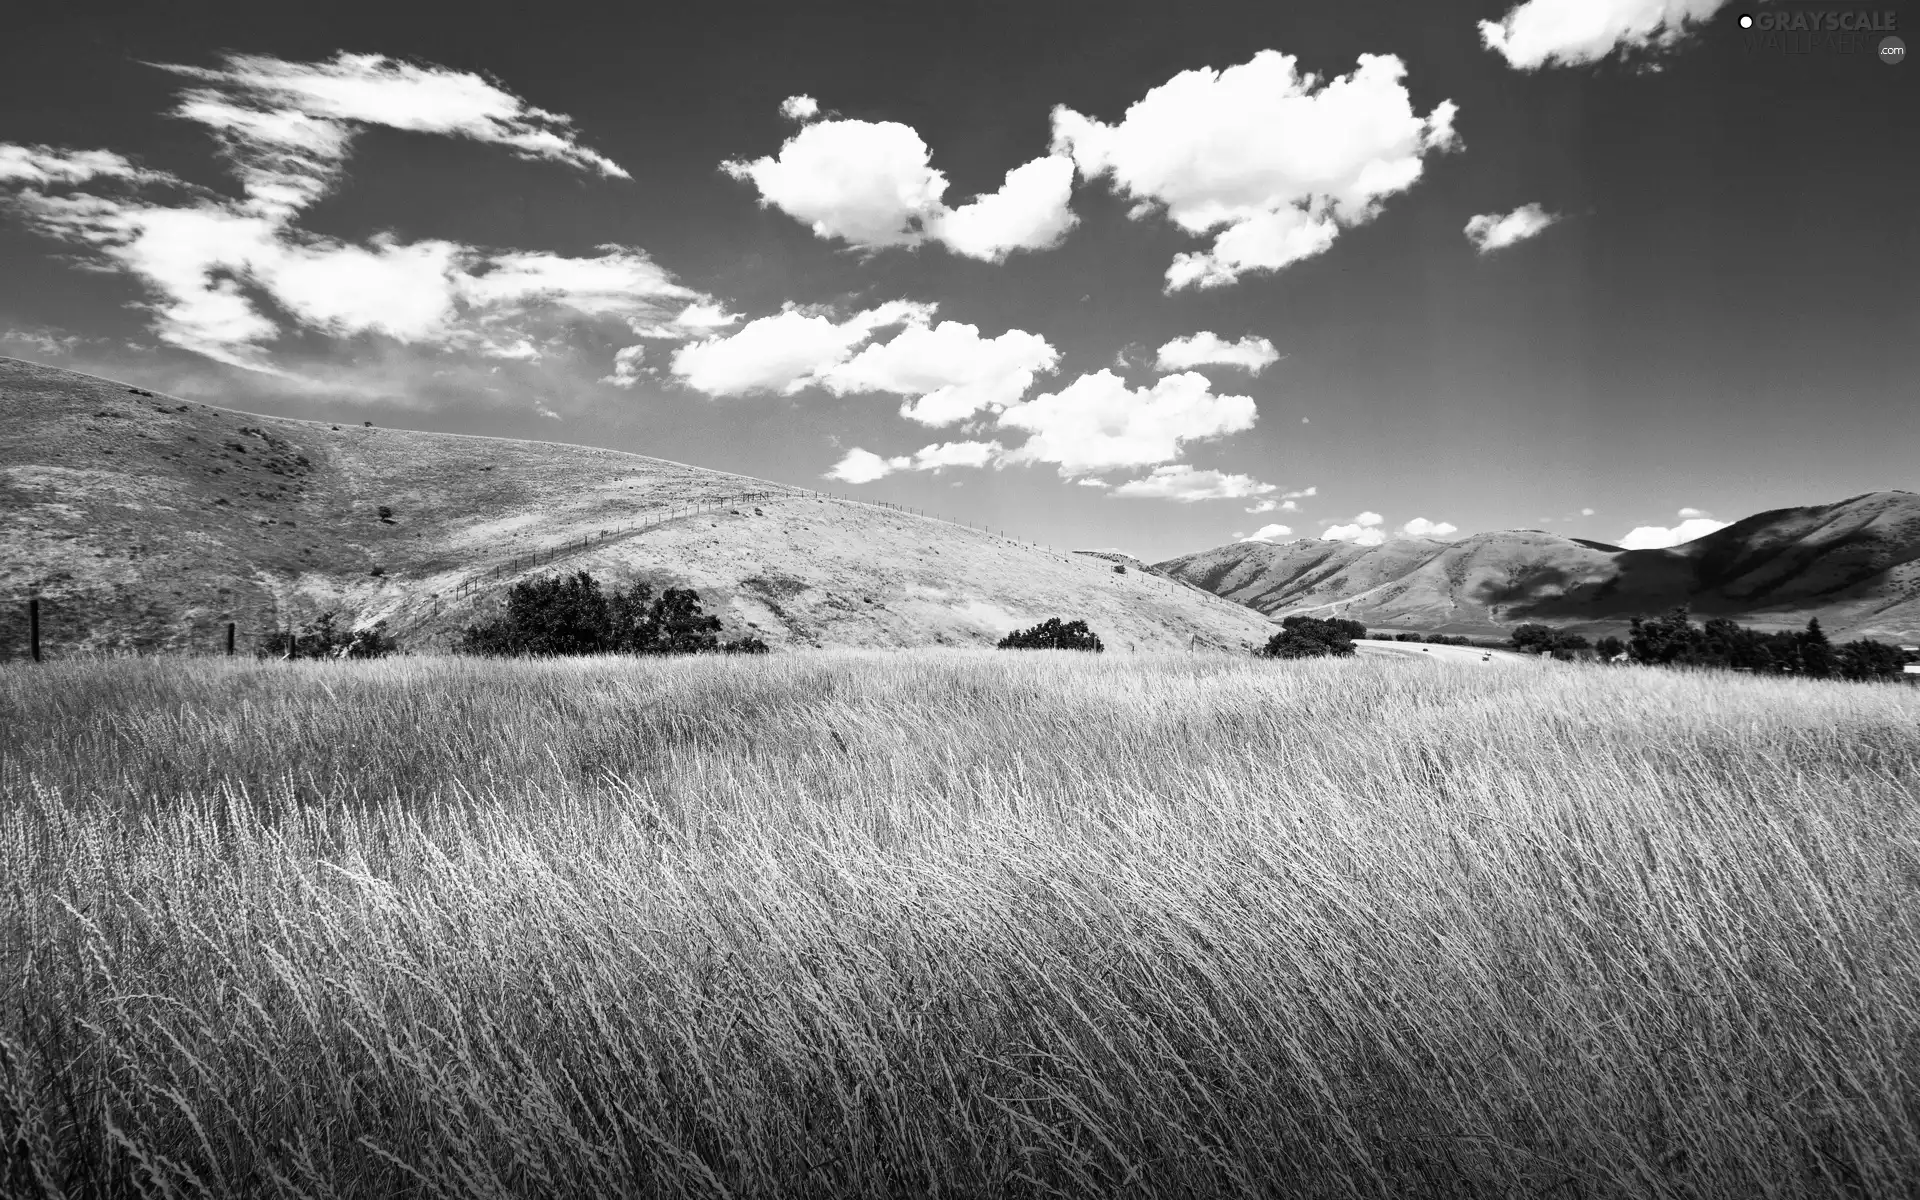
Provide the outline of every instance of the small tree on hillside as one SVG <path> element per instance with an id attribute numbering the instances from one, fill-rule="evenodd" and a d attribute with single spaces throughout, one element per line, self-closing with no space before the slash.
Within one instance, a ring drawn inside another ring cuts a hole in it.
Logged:
<path id="1" fill-rule="evenodd" d="M 1104 647 L 1098 636 L 1091 631 L 1083 619 L 1064 623 L 1057 616 L 1027 629 L 1010 633 L 999 641 L 997 649 L 1055 649 L 1103 652 Z"/>
<path id="2" fill-rule="evenodd" d="M 1282 621 L 1282 631 L 1272 636 L 1260 652 L 1260 656 L 1290 659 L 1329 656 L 1347 656 L 1355 653 L 1352 632 L 1355 622 L 1335 620 L 1331 621 L 1302 616 L 1289 616 Z"/>
<path id="3" fill-rule="evenodd" d="M 1626 649 L 1625 643 L 1618 637 L 1614 635 L 1605 635 L 1597 642 L 1595 648 L 1597 656 L 1603 661 L 1610 661 L 1625 653 Z"/>

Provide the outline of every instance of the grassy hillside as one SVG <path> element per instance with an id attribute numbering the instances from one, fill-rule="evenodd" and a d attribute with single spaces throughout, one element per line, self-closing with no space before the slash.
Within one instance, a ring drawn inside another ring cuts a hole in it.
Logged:
<path id="1" fill-rule="evenodd" d="M 1086 618 L 1112 650 L 1260 644 L 1268 623 L 1255 613 L 1186 585 L 945 521 L 657 459 L 594 448 L 268 418 L 132 391 L 129 385 L 3 358 L 0 365 L 0 657 L 24 653 L 26 596 L 44 596 L 43 641 L 53 650 L 216 650 L 231 619 L 247 638 L 338 608 L 360 626 L 385 617 L 407 647 L 446 646 L 453 631 L 497 607 L 510 582 L 535 571 L 588 569 L 605 580 L 696 587 L 731 637 L 751 630 L 778 646 L 988 645 L 1010 630 L 1051 616 Z M 767 493 L 753 504 L 734 503 L 743 492 Z"/>
<path id="2" fill-rule="evenodd" d="M 1530 663 L 1492 671 L 1424 659 L 1277 663 L 1230 655 L 1074 655 L 961 650 L 903 655 L 848 651 L 757 660 L 303 663 L 141 660 L 0 667 L 0 975 L 1 1194 L 240 1196 L 791 1196 L 1892 1197 L 1919 1179 L 1920 694 L 1903 689 Z"/>
<path id="3" fill-rule="evenodd" d="M 1623 632 L 1632 616 L 1658 614 L 1684 602 L 1702 617 L 1727 616 L 1761 629 L 1798 629 L 1817 616 L 1832 635 L 1899 641 L 1920 640 L 1920 494 L 1887 490 L 1829 504 L 1777 510 L 1755 515 L 1673 549 L 1635 550 L 1526 530 L 1485 533 L 1450 542 L 1399 537 L 1373 548 L 1306 538 L 1285 544 L 1238 543 L 1168 560 L 1157 569 L 1279 619 L 1294 614 L 1349 617 L 1373 627 L 1499 636 L 1521 622 L 1542 622 L 1590 635 Z"/>

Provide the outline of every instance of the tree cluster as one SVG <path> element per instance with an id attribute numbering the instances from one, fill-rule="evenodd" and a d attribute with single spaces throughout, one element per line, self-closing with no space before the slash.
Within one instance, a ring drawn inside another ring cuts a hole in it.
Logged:
<path id="1" fill-rule="evenodd" d="M 1509 646 L 1516 651 L 1532 654 L 1547 654 L 1562 660 L 1573 658 L 1575 652 L 1589 649 L 1593 647 L 1585 636 L 1558 630 L 1544 624 L 1528 623 L 1516 627 L 1510 636 Z"/>
<path id="2" fill-rule="evenodd" d="M 1416 633 L 1401 633 L 1394 636 L 1392 640 L 1407 643 L 1421 643 L 1465 646 L 1471 644 L 1468 638 L 1463 636 L 1432 633 L 1423 635 Z"/>
<path id="3" fill-rule="evenodd" d="M 1802 631 L 1765 632 L 1744 627 L 1727 618 L 1713 618 L 1696 627 L 1683 605 L 1660 617 L 1633 620 L 1625 651 L 1635 663 L 1745 670 L 1760 674 L 1794 674 L 1814 678 L 1837 678 L 1855 681 L 1898 681 L 1908 655 L 1897 646 L 1864 638 L 1834 646 L 1814 617 Z"/>
<path id="4" fill-rule="evenodd" d="M 276 632 L 266 635 L 256 648 L 256 654 L 263 657 L 322 659 L 368 659 L 384 657 L 398 650 L 397 640 L 387 634 L 387 622 L 383 619 L 366 629 L 353 631 L 340 626 L 334 612 L 326 611 L 294 632 Z"/>
<path id="5" fill-rule="evenodd" d="M 1260 656 L 1291 659 L 1328 656 L 1347 656 L 1355 653 L 1354 639 L 1366 637 L 1367 631 L 1361 622 L 1343 619 L 1321 619 L 1297 615 L 1283 618 L 1281 632 L 1274 634 L 1263 649 L 1257 652 Z"/>
<path id="6" fill-rule="evenodd" d="M 509 591 L 506 613 L 494 620 L 466 628 L 459 648 L 465 653 L 506 656 L 545 656 L 598 654 L 765 653 L 767 645 L 754 634 L 722 644 L 718 635 L 721 623 L 717 616 L 703 614 L 696 590 L 669 588 L 656 598 L 649 584 L 637 582 L 625 590 L 615 587 L 605 592 L 590 574 L 582 570 L 570 576 L 546 576 L 516 583 Z"/>
<path id="7" fill-rule="evenodd" d="M 1057 616 L 1027 629 L 1009 633 L 996 644 L 999 649 L 1055 649 L 1103 652 L 1104 647 L 1098 636 L 1091 631 L 1083 619 L 1064 623 Z"/>

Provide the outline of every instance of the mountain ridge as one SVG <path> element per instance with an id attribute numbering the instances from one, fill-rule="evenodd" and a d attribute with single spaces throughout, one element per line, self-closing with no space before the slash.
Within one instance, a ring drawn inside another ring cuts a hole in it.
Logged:
<path id="1" fill-rule="evenodd" d="M 1724 616 L 1763 628 L 1793 628 L 1817 616 L 1834 635 L 1910 641 L 1920 639 L 1920 495 L 1902 489 L 1862 493 L 1830 504 L 1783 507 L 1757 513 L 1675 548 L 1638 550 L 1529 530 L 1490 531 L 1449 542 L 1402 537 L 1371 547 L 1307 539 L 1280 544 L 1238 542 L 1166 560 L 1154 566 L 1277 619 L 1296 614 L 1339 615 L 1375 626 L 1499 637 L 1519 623 L 1538 622 L 1590 634 L 1619 633 L 1634 615 L 1653 615 L 1685 603 L 1700 617 Z"/>

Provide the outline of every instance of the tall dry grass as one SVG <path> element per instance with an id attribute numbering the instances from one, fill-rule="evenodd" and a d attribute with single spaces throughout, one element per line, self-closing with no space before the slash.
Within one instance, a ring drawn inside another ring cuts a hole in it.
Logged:
<path id="1" fill-rule="evenodd" d="M 1633 670 L 986 651 L 653 661 L 274 663 L 107 661 L 0 670 L 0 1189 L 10 1196 L 1380 1196 L 1750 1197 L 1906 1195 L 1919 1178 L 1920 694 L 1902 689 Z"/>

